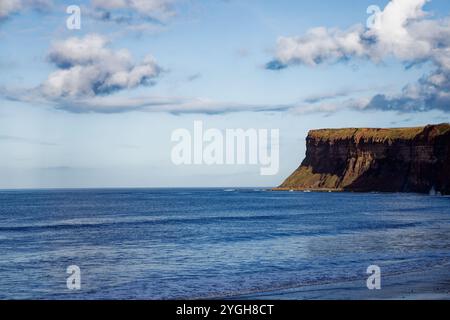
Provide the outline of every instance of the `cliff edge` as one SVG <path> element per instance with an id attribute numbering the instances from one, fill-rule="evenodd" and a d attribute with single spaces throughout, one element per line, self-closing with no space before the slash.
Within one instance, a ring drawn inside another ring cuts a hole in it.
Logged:
<path id="1" fill-rule="evenodd" d="M 333 129 L 314 130 L 310 131 L 306 140 L 307 146 L 306 157 L 300 167 L 275 190 L 351 191 L 360 192 L 410 192 L 427 193 L 435 191 L 444 194 L 450 194 L 450 124 L 440 124 L 422 127 L 385 129 L 363 128 Z"/>

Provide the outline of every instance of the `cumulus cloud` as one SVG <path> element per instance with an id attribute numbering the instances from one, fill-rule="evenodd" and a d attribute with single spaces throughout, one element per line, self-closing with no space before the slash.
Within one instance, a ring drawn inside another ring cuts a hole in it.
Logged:
<path id="1" fill-rule="evenodd" d="M 269 105 L 216 101 L 205 98 L 155 96 L 155 95 L 136 96 L 136 92 L 126 90 L 153 83 L 163 70 L 151 56 L 147 56 L 139 63 L 134 63 L 129 50 L 112 50 L 109 46 L 108 39 L 97 34 L 89 34 L 82 38 L 74 37 L 54 43 L 51 47 L 46 59 L 55 66 L 56 70 L 50 73 L 45 81 L 36 87 L 27 89 L 4 87 L 0 87 L 0 96 L 10 101 L 30 103 L 34 105 L 43 105 L 73 113 L 117 113 L 134 111 L 155 112 L 164 112 L 174 114 L 189 114 L 193 113 L 210 114 L 222 114 L 236 112 L 263 112 L 284 111 L 292 107 L 287 105 Z M 194 73 L 187 81 L 192 81 L 202 75 Z"/>
<path id="2" fill-rule="evenodd" d="M 42 94 L 48 98 L 53 99 L 64 97 L 77 97 L 102 95 L 125 89 L 131 89 L 139 86 L 152 84 L 155 78 L 161 73 L 161 69 L 157 64 L 152 56 L 148 55 L 139 63 L 134 63 L 129 51 L 125 49 L 114 51 L 108 47 L 108 40 L 100 35 L 91 34 L 81 38 L 74 37 L 54 44 L 49 52 L 48 60 L 56 66 L 57 70 L 51 73 L 46 80 L 40 87 Z"/>
<path id="3" fill-rule="evenodd" d="M 387 4 L 384 10 L 376 15 L 372 28 L 366 28 L 361 25 L 356 25 L 346 30 L 342 30 L 335 28 L 330 29 L 323 27 L 318 27 L 307 31 L 305 35 L 296 37 L 279 37 L 277 44 L 275 61 L 283 65 L 303 64 L 313 66 L 323 63 L 334 63 L 342 60 L 356 57 L 367 58 L 378 61 L 390 55 L 403 60 L 413 60 L 429 58 L 437 43 L 445 39 L 449 31 L 436 20 L 427 20 L 422 8 L 428 0 L 393 0 Z M 434 36 L 431 31 L 439 30 L 440 34 Z"/>
<path id="4" fill-rule="evenodd" d="M 321 64 L 330 64 L 351 59 L 368 59 L 377 63 L 389 57 L 393 57 L 409 66 L 419 63 L 430 62 L 434 68 L 431 73 L 423 76 L 418 82 L 405 86 L 401 93 L 394 95 L 378 94 L 370 99 L 365 108 L 411 111 L 422 111 L 432 109 L 450 110 L 450 19 L 433 19 L 422 9 L 429 0 L 391 0 L 382 11 L 376 14 L 373 26 L 367 28 L 361 25 L 356 25 L 346 30 L 336 29 L 330 29 L 322 27 L 311 29 L 304 35 L 296 37 L 280 37 L 277 43 L 275 59 L 266 64 L 267 69 L 277 70 L 294 65 L 304 65 L 312 67 Z"/>
<path id="5" fill-rule="evenodd" d="M 365 49 L 360 37 L 362 27 L 358 26 L 346 31 L 342 31 L 338 29 L 328 29 L 320 27 L 309 30 L 304 36 L 298 37 L 282 37 L 278 39 L 276 54 L 276 59 L 268 63 L 267 67 L 270 69 L 280 69 L 280 67 L 295 64 L 303 64 L 313 66 L 325 62 L 336 62 L 347 57 L 354 56 L 363 56 Z"/>
<path id="6" fill-rule="evenodd" d="M 41 10 L 46 10 L 52 6 L 52 0 L 0 0 L 0 20 L 3 20 L 7 18 L 12 15 L 28 9 Z"/>

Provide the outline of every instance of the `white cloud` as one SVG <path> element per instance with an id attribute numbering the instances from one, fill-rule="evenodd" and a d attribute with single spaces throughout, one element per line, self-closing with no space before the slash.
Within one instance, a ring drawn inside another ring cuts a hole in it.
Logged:
<path id="1" fill-rule="evenodd" d="M 91 0 L 92 7 L 101 15 L 97 16 L 104 20 L 109 20 L 117 22 L 129 22 L 134 14 L 139 17 L 159 21 L 165 21 L 175 15 L 174 4 L 175 0 Z M 128 14 L 124 14 L 124 11 L 128 11 Z"/>
<path id="2" fill-rule="evenodd" d="M 403 60 L 413 60 L 426 58 L 433 54 L 437 42 L 445 38 L 450 30 L 435 20 L 427 20 L 422 8 L 428 0 L 391 0 L 383 11 L 377 15 L 374 26 L 369 29 L 365 28 L 360 24 L 354 26 L 347 30 L 331 29 L 320 27 L 309 30 L 304 36 L 294 37 L 280 37 L 277 42 L 276 59 L 284 65 L 297 64 L 303 64 L 313 66 L 325 62 L 332 63 L 344 58 L 356 57 L 367 58 L 377 61 L 391 55 Z M 437 35 L 429 31 L 440 31 Z"/>
<path id="3" fill-rule="evenodd" d="M 0 3 L 0 18 L 3 18 L 9 16 L 9 15 L 18 11 L 21 9 L 21 1 L 19 0 L 2 0 Z"/>
<path id="4" fill-rule="evenodd" d="M 314 67 L 319 64 L 328 63 L 333 63 L 354 58 L 369 59 L 375 62 L 379 62 L 388 57 L 394 57 L 402 62 L 410 64 L 425 62 L 431 62 L 435 69 L 431 74 L 425 75 L 416 83 L 406 86 L 402 92 L 394 96 L 381 95 L 375 95 L 365 107 L 370 108 L 397 109 L 408 111 L 420 111 L 432 108 L 450 110 L 450 19 L 432 19 L 429 14 L 423 11 L 423 7 L 430 0 L 391 0 L 381 12 L 376 15 L 375 24 L 368 29 L 359 24 L 354 26 L 347 30 L 329 29 L 322 27 L 311 29 L 305 35 L 296 37 L 279 37 L 277 44 L 275 59 L 267 64 L 265 68 L 277 70 L 294 65 L 301 64 Z"/>
<path id="5" fill-rule="evenodd" d="M 154 112 L 165 112 L 175 114 L 197 113 L 206 114 L 219 114 L 235 112 L 257 112 L 284 111 L 292 107 L 285 105 L 269 105 L 229 102 L 220 102 L 205 98 L 154 96 L 156 95 L 135 96 L 135 92 L 129 92 L 125 90 L 148 84 L 156 80 L 162 70 L 151 56 L 147 56 L 139 63 L 134 63 L 129 51 L 124 49 L 120 50 L 112 50 L 109 46 L 108 39 L 97 34 L 89 34 L 82 38 L 74 37 L 61 41 L 56 42 L 51 46 L 47 58 L 57 69 L 49 74 L 46 80 L 36 88 L 18 89 L 0 87 L 0 96 L 8 100 L 50 106 L 56 109 L 74 113 L 114 113 L 135 111 Z"/>
<path id="6" fill-rule="evenodd" d="M 255 112 L 284 111 L 290 108 L 290 106 L 274 105 L 262 105 L 226 102 L 219 102 L 204 98 L 170 97 L 146 96 L 131 97 L 127 96 L 98 96 L 90 99 L 85 98 L 79 99 L 66 99 L 62 101 L 55 102 L 55 106 L 59 109 L 76 113 L 86 113 L 90 112 L 101 113 L 113 113 L 135 111 L 137 110 L 147 112 L 162 112 L 176 114 L 222 114 L 238 112 Z"/>
<path id="7" fill-rule="evenodd" d="M 83 15 L 97 20 L 106 21 L 129 25 L 128 31 L 151 32 L 159 31 L 155 26 L 160 26 L 176 15 L 175 3 L 179 0 L 90 0 L 87 4 L 82 6 Z M 0 21 L 4 20 L 15 14 L 18 14 L 29 9 L 39 11 L 45 11 L 54 6 L 55 2 L 52 0 L 0 0 Z"/>
<path id="8" fill-rule="evenodd" d="M 41 86 L 42 93 L 49 98 L 91 96 L 106 94 L 124 89 L 130 89 L 149 84 L 162 72 L 151 55 L 146 56 L 141 63 L 134 63 L 129 51 L 125 49 L 114 51 L 109 48 L 107 39 L 99 35 L 91 34 L 81 38 L 73 37 L 53 45 L 48 56 L 49 61 L 56 65 L 58 69 L 50 74 L 47 79 Z"/>
<path id="9" fill-rule="evenodd" d="M 0 20 L 7 18 L 11 15 L 27 9 L 44 10 L 49 8 L 52 4 L 52 0 L 0 0 Z"/>
<path id="10" fill-rule="evenodd" d="M 298 37 L 280 37 L 278 40 L 276 58 L 281 64 L 286 65 L 300 63 L 312 66 L 328 61 L 335 62 L 347 56 L 361 56 L 365 54 L 365 48 L 360 39 L 361 27 L 357 26 L 347 31 L 343 31 L 336 29 L 328 29 L 320 27 L 309 30 L 304 36 Z"/>
<path id="11" fill-rule="evenodd" d="M 199 98 L 185 97 L 148 95 L 140 96 L 119 93 L 112 95 L 99 95 L 90 97 L 84 96 L 68 96 L 56 98 L 51 98 L 42 95 L 42 92 L 38 89 L 31 90 L 19 89 L 14 90 L 9 88 L 0 87 L 0 96 L 8 100 L 29 103 L 54 107 L 56 109 L 74 113 L 117 113 L 134 111 L 153 112 L 162 112 L 176 114 L 222 114 L 238 112 L 283 112 L 294 107 L 291 105 L 270 105 L 258 104 L 215 101 L 211 99 L 198 97 Z"/>

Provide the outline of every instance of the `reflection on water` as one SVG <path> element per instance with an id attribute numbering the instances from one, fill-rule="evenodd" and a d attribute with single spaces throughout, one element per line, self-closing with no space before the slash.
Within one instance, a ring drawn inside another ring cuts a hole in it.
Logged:
<path id="1" fill-rule="evenodd" d="M 131 189 L 100 190 L 0 191 L 0 298 L 190 298 L 222 297 L 365 277 L 366 267 L 371 264 L 378 264 L 385 274 L 427 269 L 431 266 L 450 261 L 450 198 L 410 194 L 361 194 L 331 193 L 265 192 L 260 189 L 236 189 L 231 192 L 220 189 Z M 81 268 L 82 290 L 75 292 L 66 289 L 66 267 L 73 264 Z"/>

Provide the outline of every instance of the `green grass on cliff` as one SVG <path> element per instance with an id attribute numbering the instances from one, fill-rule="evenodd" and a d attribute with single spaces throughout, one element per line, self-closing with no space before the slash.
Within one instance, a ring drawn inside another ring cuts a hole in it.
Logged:
<path id="1" fill-rule="evenodd" d="M 440 135 L 444 134 L 450 131 L 450 124 L 446 123 L 441 124 L 435 126 L 435 127 L 438 132 L 439 136 Z"/>
<path id="2" fill-rule="evenodd" d="M 412 139 L 424 131 L 426 127 L 412 127 L 408 128 L 392 128 L 388 129 L 376 128 L 355 128 L 333 129 L 327 129 L 311 130 L 309 134 L 310 138 L 322 140 L 344 140 L 353 138 L 357 140 L 363 139 L 368 140 L 382 141 L 389 140 L 407 140 Z M 434 125 L 430 126 L 435 133 L 438 135 L 444 134 L 450 131 L 450 124 L 445 123 L 445 124 Z"/>

